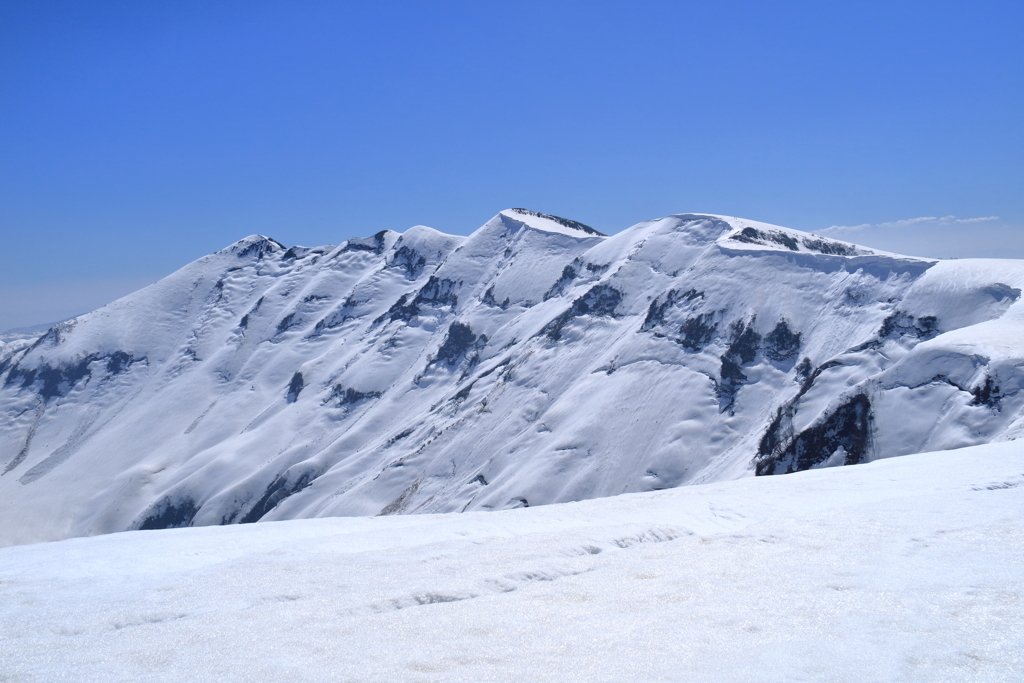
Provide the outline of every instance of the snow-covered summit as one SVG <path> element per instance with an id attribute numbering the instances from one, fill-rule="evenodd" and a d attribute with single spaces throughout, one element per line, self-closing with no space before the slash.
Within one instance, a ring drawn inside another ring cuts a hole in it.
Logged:
<path id="1" fill-rule="evenodd" d="M 217 253 L 229 253 L 238 256 L 239 258 L 250 257 L 261 258 L 285 250 L 285 246 L 273 239 L 259 234 L 253 234 L 241 239 Z"/>
<path id="2" fill-rule="evenodd" d="M 591 227 L 580 222 L 522 208 L 513 208 L 502 211 L 499 215 L 525 224 L 534 229 L 560 233 L 572 236 L 604 237 L 604 234 Z"/>
<path id="3" fill-rule="evenodd" d="M 890 256 L 898 256 L 846 242 L 823 237 L 783 227 L 741 219 L 723 216 L 718 218 L 727 221 L 733 229 L 720 240 L 722 245 L 731 249 L 756 251 L 766 249 L 781 250 L 798 253 L 809 253 L 850 257 L 883 254 Z"/>
<path id="4" fill-rule="evenodd" d="M 252 235 L 108 306 L 55 327 L 30 344 L 0 347 L 0 486 L 1 542 L 17 543 L 123 530 L 322 516 L 484 510 L 543 504 L 835 465 L 1016 438 L 1024 429 L 1023 262 L 1007 260 L 938 261 L 890 254 L 742 218 L 683 213 L 645 222 L 608 237 L 571 220 L 513 208 L 502 212 L 466 238 L 419 226 L 322 247 L 286 247 L 267 237 Z"/>

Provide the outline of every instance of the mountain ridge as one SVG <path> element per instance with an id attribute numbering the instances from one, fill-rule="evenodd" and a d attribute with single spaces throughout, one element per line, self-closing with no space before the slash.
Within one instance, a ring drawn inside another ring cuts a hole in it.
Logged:
<path id="1" fill-rule="evenodd" d="M 287 247 L 265 236 L 251 235 L 99 310 L 54 327 L 30 345 L 0 346 L 0 462 L 0 508 L 11 523 L 0 542 L 15 543 L 125 530 L 305 517 L 492 509 L 557 502 L 832 465 L 1013 438 L 1021 432 L 1023 350 L 1019 344 L 1024 263 L 1017 261 L 942 261 L 891 254 L 756 221 L 704 214 L 681 214 L 644 222 L 611 236 L 588 233 L 571 220 L 506 209 L 466 238 L 420 226 L 320 247 Z"/>

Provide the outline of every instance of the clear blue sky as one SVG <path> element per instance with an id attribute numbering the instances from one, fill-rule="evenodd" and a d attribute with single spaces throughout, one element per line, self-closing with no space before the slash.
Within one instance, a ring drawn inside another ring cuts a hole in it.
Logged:
<path id="1" fill-rule="evenodd" d="M 350 236 L 420 224 L 466 235 L 504 207 L 523 206 L 576 219 L 611 233 L 651 217 L 686 211 L 736 215 L 816 232 L 835 226 L 857 227 L 832 234 L 872 246 L 936 256 L 1024 256 L 1024 2 L 472 2 L 48 1 L 0 0 L 0 329 L 60 319 L 89 310 L 248 234 L 261 232 L 289 244 L 337 243 Z"/>

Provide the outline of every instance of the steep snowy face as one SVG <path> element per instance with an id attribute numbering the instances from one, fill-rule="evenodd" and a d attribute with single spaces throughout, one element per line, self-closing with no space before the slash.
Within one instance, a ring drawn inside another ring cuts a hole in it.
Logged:
<path id="1" fill-rule="evenodd" d="M 288 248 L 260 235 L 247 238 L 124 299 L 51 329 L 32 344 L 0 345 L 0 480 L 1 542 L 9 544 L 115 531 L 306 517 L 497 509 L 582 499 L 760 474 L 775 474 L 1015 438 L 1024 428 L 1023 262 L 990 260 L 940 262 L 888 254 L 775 226 L 719 216 L 679 215 L 642 223 L 609 238 L 573 221 L 516 208 L 502 212 L 466 239 L 419 226 L 322 248 Z"/>

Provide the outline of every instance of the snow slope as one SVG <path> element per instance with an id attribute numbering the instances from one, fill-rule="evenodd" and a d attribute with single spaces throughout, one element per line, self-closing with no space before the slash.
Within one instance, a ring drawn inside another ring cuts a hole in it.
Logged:
<path id="1" fill-rule="evenodd" d="M 543 507 L 481 513 L 300 520 L 255 525 L 129 532 L 0 550 L 0 673 L 10 683 L 62 681 L 635 681 L 1007 682 L 1024 679 L 1024 532 L 1024 451 L 1017 441 L 776 477 L 762 477 Z"/>
<path id="2" fill-rule="evenodd" d="M 501 213 L 467 238 L 446 235 L 422 226 L 319 248 L 287 247 L 253 235 L 107 307 L 52 328 L 32 345 L 0 346 L 0 546 L 117 531 L 332 516 L 488 510 L 539 505 L 843 464 L 1012 439 L 1024 429 L 1023 261 L 1003 260 L 935 261 L 891 254 L 737 218 L 686 214 L 642 223 L 610 237 L 568 220 L 515 208 Z"/>

